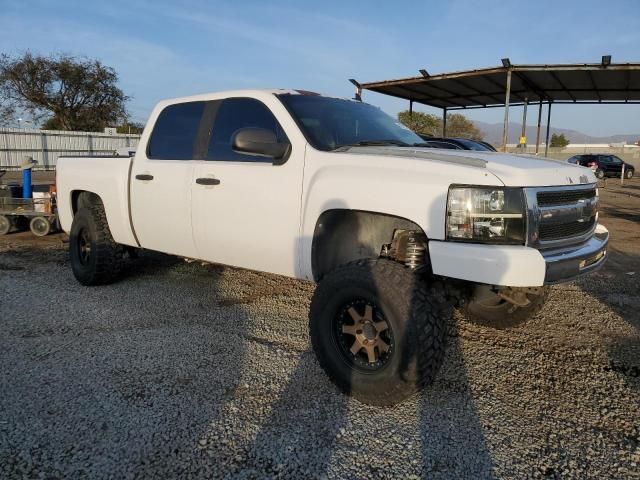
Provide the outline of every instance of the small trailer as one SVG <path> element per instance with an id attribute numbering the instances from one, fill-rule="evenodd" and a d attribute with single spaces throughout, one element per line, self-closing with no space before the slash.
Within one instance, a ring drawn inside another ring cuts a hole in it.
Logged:
<path id="1" fill-rule="evenodd" d="M 41 237 L 47 235 L 57 228 L 57 215 L 54 198 L 41 198 L 29 199 L 4 197 L 6 198 L 0 198 L 0 235 L 4 235 L 10 232 L 13 228 L 21 230 L 28 224 L 31 231 L 34 235 Z"/>
<path id="2" fill-rule="evenodd" d="M 58 222 L 56 202 L 55 189 L 49 188 L 49 192 L 38 192 L 34 193 L 34 198 L 25 198 L 15 197 L 12 189 L 7 186 L 3 185 L 0 191 L 0 235 L 5 235 L 13 230 L 23 230 L 28 226 L 32 233 L 38 237 L 42 237 L 47 235 L 53 231 L 59 229 Z M 0 172 L 1 177 L 4 172 Z"/>

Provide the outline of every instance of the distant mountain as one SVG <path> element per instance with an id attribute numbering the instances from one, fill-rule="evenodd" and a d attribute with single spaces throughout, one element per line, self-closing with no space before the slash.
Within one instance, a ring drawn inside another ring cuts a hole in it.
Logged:
<path id="1" fill-rule="evenodd" d="M 622 134 L 603 137 L 594 137 L 575 130 L 558 128 L 551 127 L 550 131 L 550 135 L 554 133 L 559 134 L 564 134 L 567 139 L 572 143 L 576 144 L 591 143 L 614 143 L 623 142 L 634 143 L 640 140 L 640 134 Z M 488 123 L 474 120 L 474 124 L 483 132 L 485 141 L 497 145 L 502 144 L 503 127 L 503 123 Z M 518 143 L 521 132 L 521 124 L 514 122 L 509 123 L 508 143 Z M 536 139 L 536 125 L 528 125 L 526 129 L 527 142 L 529 145 L 534 144 Z M 545 139 L 546 129 L 546 125 L 542 125 L 540 142 L 543 143 Z"/>

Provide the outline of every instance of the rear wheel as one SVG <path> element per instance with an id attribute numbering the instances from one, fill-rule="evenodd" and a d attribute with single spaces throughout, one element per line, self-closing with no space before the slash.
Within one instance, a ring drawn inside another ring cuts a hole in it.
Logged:
<path id="1" fill-rule="evenodd" d="M 513 327 L 523 323 L 538 313 L 544 305 L 549 295 L 549 287 L 517 288 L 505 288 L 495 291 L 486 285 L 477 285 L 472 296 L 464 308 L 467 318 L 477 323 L 495 328 L 502 329 Z"/>
<path id="2" fill-rule="evenodd" d="M 625 172 L 625 176 L 627 179 L 631 179 L 632 178 L 634 174 L 634 170 L 632 169 L 627 169 Z"/>
<path id="3" fill-rule="evenodd" d="M 310 332 L 312 344 L 320 364 L 331 379 L 341 390 L 364 403 L 378 405 L 391 405 L 402 401 L 433 381 L 444 357 L 446 324 L 453 310 L 445 299 L 442 289 L 430 288 L 411 270 L 395 262 L 387 260 L 360 260 L 341 267 L 330 273 L 321 281 L 314 294 L 310 312 Z"/>
<path id="4" fill-rule="evenodd" d="M 4 235 L 8 234 L 12 227 L 12 222 L 8 216 L 4 215 L 0 215 L 0 235 Z"/>
<path id="5" fill-rule="evenodd" d="M 102 205 L 95 205 L 88 208 L 81 208 L 74 217 L 70 233 L 70 261 L 75 278 L 83 285 L 90 286 L 110 283 L 117 279 L 122 267 L 123 262 L 124 248 L 115 242 L 110 232 Z"/>
<path id="6" fill-rule="evenodd" d="M 47 235 L 51 232 L 51 224 L 48 218 L 40 216 L 32 218 L 29 225 L 31 232 L 35 235 L 39 237 L 43 237 Z"/>

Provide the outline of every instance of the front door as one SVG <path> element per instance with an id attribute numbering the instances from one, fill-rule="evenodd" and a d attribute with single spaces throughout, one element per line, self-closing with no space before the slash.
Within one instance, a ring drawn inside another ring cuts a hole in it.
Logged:
<path id="1" fill-rule="evenodd" d="M 217 109 L 205 160 L 196 161 L 192 191 L 192 214 L 194 235 L 199 258 L 214 262 L 292 276 L 296 274 L 297 268 L 304 153 L 303 148 L 293 148 L 283 165 L 275 165 L 272 158 L 236 153 L 232 148 L 232 136 L 239 128 L 254 127 L 269 129 L 281 140 L 287 139 L 286 133 L 267 105 L 257 99 L 241 97 L 224 99 Z"/>
<path id="2" fill-rule="evenodd" d="M 131 174 L 131 212 L 135 233 L 141 245 L 145 248 L 188 257 L 196 257 L 197 253 L 193 237 L 191 214 L 191 197 L 194 166 L 193 160 L 195 147 L 206 102 L 186 102 L 167 106 L 160 113 L 149 138 L 147 151 L 137 151 Z"/>
<path id="3" fill-rule="evenodd" d="M 623 161 L 619 158 L 616 156 L 609 156 L 609 166 L 611 173 L 612 173 L 619 177 L 622 173 L 622 169 Z"/>

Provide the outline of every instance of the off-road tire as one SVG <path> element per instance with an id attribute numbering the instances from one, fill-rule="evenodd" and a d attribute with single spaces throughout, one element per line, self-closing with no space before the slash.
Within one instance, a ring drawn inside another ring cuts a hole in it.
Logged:
<path id="1" fill-rule="evenodd" d="M 445 350 L 446 326 L 450 320 L 453 309 L 445 297 L 444 287 L 430 287 L 417 275 L 405 266 L 392 261 L 380 260 L 359 260 L 342 266 L 325 276 L 316 289 L 311 303 L 310 314 L 310 335 L 313 348 L 320 364 L 331 380 L 345 393 L 364 403 L 374 405 L 391 405 L 401 402 L 432 383 L 443 361 Z M 373 302 L 382 312 L 393 333 L 393 345 L 387 363 L 374 372 L 364 372 L 346 359 L 336 340 L 338 334 L 333 330 L 334 319 L 344 304 L 354 298 L 362 298 Z"/>
<path id="2" fill-rule="evenodd" d="M 521 325 L 540 312 L 549 297 L 550 287 L 543 287 L 540 295 L 527 294 L 530 304 L 525 307 L 516 306 L 505 300 L 495 307 L 485 307 L 471 298 L 463 307 L 464 314 L 471 322 L 497 329 L 507 329 Z"/>
<path id="3" fill-rule="evenodd" d="M 74 217 L 70 233 L 69 247 L 72 270 L 75 277 L 82 285 L 89 286 L 107 284 L 115 281 L 121 272 L 124 260 L 124 248 L 115 242 L 109 229 L 104 208 L 100 203 L 86 208 L 80 208 Z M 81 237 L 84 231 L 88 236 L 88 242 L 90 246 L 90 252 L 84 262 L 81 251 Z"/>

